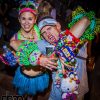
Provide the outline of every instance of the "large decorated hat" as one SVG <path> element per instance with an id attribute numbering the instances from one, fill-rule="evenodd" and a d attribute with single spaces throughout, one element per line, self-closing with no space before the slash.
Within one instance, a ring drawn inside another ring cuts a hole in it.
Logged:
<path id="1" fill-rule="evenodd" d="M 37 15 L 37 11 L 34 1 L 22 1 L 20 4 L 19 9 L 18 7 L 19 13 L 19 15 L 24 12 L 30 12 L 34 14 L 35 15 Z"/>

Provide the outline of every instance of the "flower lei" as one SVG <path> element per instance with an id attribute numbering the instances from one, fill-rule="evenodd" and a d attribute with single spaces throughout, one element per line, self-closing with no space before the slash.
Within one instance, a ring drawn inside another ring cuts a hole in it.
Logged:
<path id="1" fill-rule="evenodd" d="M 90 24 L 86 30 L 83 34 L 80 39 L 82 40 L 86 39 L 89 40 L 93 40 L 95 35 L 94 30 L 95 32 L 96 24 L 95 13 L 93 11 L 87 12 L 83 11 L 85 10 L 83 9 L 79 6 L 76 10 L 72 12 L 72 20 L 68 25 L 69 28 L 73 26 L 75 23 L 83 17 L 86 16 L 90 19 Z"/>
<path id="2" fill-rule="evenodd" d="M 39 40 L 41 40 L 40 33 L 40 31 L 37 25 L 34 25 L 34 29 L 36 32 L 38 39 Z"/>
<path id="3" fill-rule="evenodd" d="M 37 65 L 39 55 L 41 54 L 39 51 L 37 44 L 35 42 L 26 40 L 27 41 L 22 42 L 22 43 L 19 47 L 17 53 L 16 51 L 16 55 L 18 59 L 20 65 L 25 65 L 25 67 L 29 67 L 29 65 L 35 65 L 33 66 Z"/>

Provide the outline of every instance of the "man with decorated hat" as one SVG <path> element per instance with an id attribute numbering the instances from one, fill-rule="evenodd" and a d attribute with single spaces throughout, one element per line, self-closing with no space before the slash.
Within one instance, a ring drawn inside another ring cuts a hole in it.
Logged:
<path id="1" fill-rule="evenodd" d="M 76 72 L 78 77 L 80 81 L 80 82 L 78 90 L 79 94 L 78 93 L 77 98 L 78 100 L 82 100 L 84 98 L 84 94 L 88 92 L 88 85 L 87 74 L 86 67 L 87 49 L 87 40 L 91 40 L 94 38 L 96 26 L 94 14 L 93 12 L 86 13 L 83 9 L 79 7 L 78 10 L 74 11 L 73 14 L 73 21 L 68 24 L 70 29 L 68 30 L 67 28 L 65 31 L 61 31 L 61 26 L 59 22 L 58 22 L 54 19 L 50 17 L 45 17 L 38 22 L 38 26 L 41 32 L 41 35 L 46 41 L 55 46 L 54 52 L 65 61 L 61 62 L 63 61 L 60 62 L 64 64 L 64 66 L 68 66 L 67 67 L 67 72 L 69 73 L 74 70 L 75 74 Z M 67 92 L 65 97 L 62 97 L 63 92 L 62 92 L 61 88 L 58 88 L 57 85 L 59 85 L 59 80 L 58 83 L 55 83 L 55 81 L 57 82 L 58 75 L 61 75 L 59 74 L 58 74 L 60 70 L 58 66 L 58 71 L 56 74 L 55 71 L 52 75 L 53 83 L 52 82 L 52 87 L 50 95 L 49 100 L 66 100 L 66 98 L 69 100 L 72 98 L 74 98 L 71 100 L 76 100 L 76 98 L 73 97 L 72 93 L 69 94 L 72 96 L 67 95 Z M 71 63 L 73 58 L 76 64 L 74 65 L 75 67 L 71 69 L 72 68 L 68 68 L 70 64 L 73 66 Z M 64 75 L 65 73 L 65 71 L 61 73 Z M 67 51 L 67 52 L 65 51 L 66 49 Z M 65 54 L 69 53 L 68 54 L 68 55 Z M 71 56 L 72 58 L 72 59 L 70 58 Z M 79 11 L 82 10 L 81 12 Z M 66 67 L 65 68 L 66 71 Z M 69 77 L 68 75 L 67 77 Z M 62 76 L 61 78 L 63 78 Z M 65 84 L 67 84 L 66 82 Z M 94 27 L 91 27 L 92 26 Z"/>

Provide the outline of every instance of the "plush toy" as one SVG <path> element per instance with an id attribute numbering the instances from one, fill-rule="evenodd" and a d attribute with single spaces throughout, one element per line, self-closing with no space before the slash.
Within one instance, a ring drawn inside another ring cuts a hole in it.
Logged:
<path id="1" fill-rule="evenodd" d="M 68 76 L 63 78 L 62 77 L 61 84 L 62 96 L 62 100 L 76 100 L 76 98 L 78 93 L 77 89 L 78 90 L 79 79 L 78 78 L 76 74 L 77 73 L 71 72 L 70 72 Z"/>

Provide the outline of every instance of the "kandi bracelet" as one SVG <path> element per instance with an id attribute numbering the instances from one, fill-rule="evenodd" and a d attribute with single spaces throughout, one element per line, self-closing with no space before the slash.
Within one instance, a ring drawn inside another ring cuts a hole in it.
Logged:
<path id="1" fill-rule="evenodd" d="M 32 64 L 34 67 L 34 64 L 36 65 L 35 62 L 36 64 L 37 60 L 36 62 L 37 58 L 36 59 L 33 57 L 32 58 L 33 54 L 35 57 L 37 55 L 38 57 L 38 54 L 40 54 L 37 44 L 34 42 L 32 42 L 27 40 L 23 42 L 19 47 L 16 53 L 16 55 L 20 65 L 25 65 L 26 67 Z M 33 60 L 34 63 L 35 64 L 32 63 Z M 31 55 L 31 56 L 30 57 L 30 55 Z M 34 59 L 33 59 L 33 58 L 34 58 Z"/>

